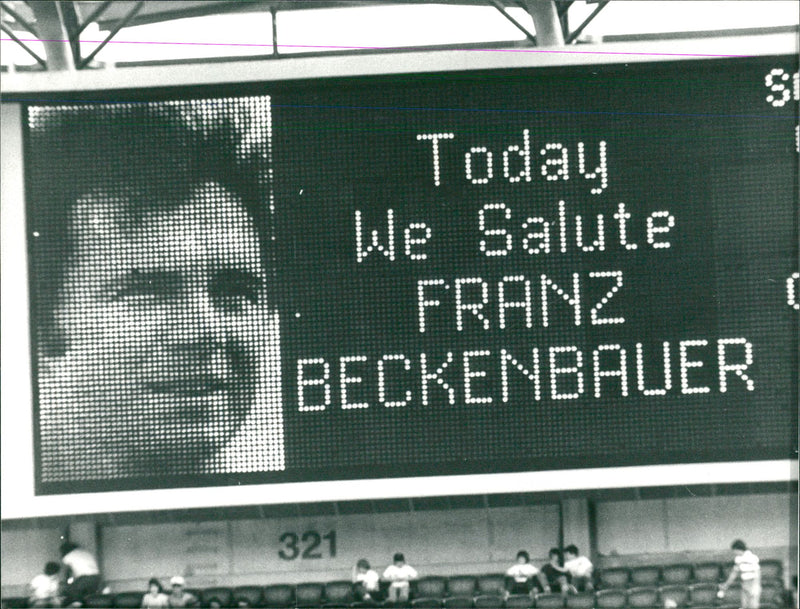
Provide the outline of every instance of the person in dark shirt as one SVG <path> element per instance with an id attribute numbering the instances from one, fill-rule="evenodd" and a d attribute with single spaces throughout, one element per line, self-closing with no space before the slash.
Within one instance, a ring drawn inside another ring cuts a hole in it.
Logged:
<path id="1" fill-rule="evenodd" d="M 568 571 L 562 565 L 562 552 L 556 547 L 550 549 L 549 554 L 549 562 L 541 568 L 541 573 L 545 576 L 548 585 L 552 592 L 559 592 L 566 595 L 570 588 Z"/>

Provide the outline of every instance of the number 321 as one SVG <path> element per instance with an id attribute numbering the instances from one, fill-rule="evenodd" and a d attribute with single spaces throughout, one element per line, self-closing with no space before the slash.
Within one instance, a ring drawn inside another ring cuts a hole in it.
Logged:
<path id="1" fill-rule="evenodd" d="M 306 559 L 320 559 L 324 557 L 321 550 L 322 540 L 327 540 L 328 544 L 328 552 L 327 557 L 334 558 L 336 555 L 336 532 L 333 530 L 324 535 L 320 535 L 316 530 L 310 530 L 299 535 L 293 532 L 287 532 L 282 534 L 279 540 L 282 546 L 278 553 L 280 558 L 284 560 L 294 560 L 299 558 Z M 301 549 L 301 544 L 305 547 Z"/>

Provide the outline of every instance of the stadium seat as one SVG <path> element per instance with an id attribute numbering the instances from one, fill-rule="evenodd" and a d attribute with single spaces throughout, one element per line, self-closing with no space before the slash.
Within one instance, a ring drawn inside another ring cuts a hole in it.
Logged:
<path id="1" fill-rule="evenodd" d="M 294 595 L 294 587 L 284 584 L 266 586 L 264 590 L 263 603 L 265 607 L 272 608 L 285 608 L 293 605 Z"/>
<path id="2" fill-rule="evenodd" d="M 588 593 L 569 594 L 566 599 L 566 607 L 570 609 L 592 609 L 595 605 L 595 597 L 594 593 L 586 592 Z"/>
<path id="3" fill-rule="evenodd" d="M 658 587 L 660 580 L 660 574 L 661 570 L 659 566 L 639 566 L 630 569 L 630 585 L 634 587 Z"/>
<path id="4" fill-rule="evenodd" d="M 259 586 L 242 586 L 234 588 L 233 593 L 234 606 L 242 606 L 254 608 L 263 606 L 263 588 Z"/>
<path id="5" fill-rule="evenodd" d="M 565 599 L 563 595 L 559 593 L 541 593 L 536 595 L 535 600 L 535 605 L 537 608 L 554 609 L 562 609 L 565 605 Z"/>
<path id="6" fill-rule="evenodd" d="M 628 607 L 632 609 L 654 609 L 660 606 L 658 589 L 654 587 L 636 587 L 628 589 Z"/>
<path id="7" fill-rule="evenodd" d="M 412 601 L 411 604 L 412 609 L 440 609 L 442 606 L 442 600 L 439 598 L 424 597 L 422 598 L 418 598 Z"/>
<path id="8" fill-rule="evenodd" d="M 476 588 L 476 578 L 473 576 L 454 576 L 447 579 L 447 595 L 454 597 L 470 597 L 474 596 Z"/>
<path id="9" fill-rule="evenodd" d="M 412 588 L 415 598 L 432 598 L 441 599 L 445 597 L 447 592 L 447 581 L 444 577 L 438 576 L 427 576 L 419 579 L 412 583 Z"/>
<path id="10" fill-rule="evenodd" d="M 599 575 L 600 587 L 604 589 L 615 588 L 626 588 L 629 582 L 629 569 L 624 567 L 612 567 L 600 571 Z"/>
<path id="11" fill-rule="evenodd" d="M 736 581 L 728 587 L 724 594 L 723 598 L 717 600 L 716 605 L 719 607 L 734 609 L 738 609 L 740 607 L 741 593 L 741 585 L 739 581 Z"/>
<path id="12" fill-rule="evenodd" d="M 692 565 L 685 563 L 680 564 L 666 565 L 662 567 L 661 580 L 664 585 L 683 584 L 688 585 L 692 580 Z"/>
<path id="13" fill-rule="evenodd" d="M 627 599 L 626 589 L 607 589 L 598 591 L 595 596 L 595 606 L 599 609 L 621 609 L 626 607 Z"/>
<path id="14" fill-rule="evenodd" d="M 90 609 L 108 609 L 113 607 L 114 595 L 97 593 L 90 595 L 84 599 L 83 606 Z"/>
<path id="15" fill-rule="evenodd" d="M 720 581 L 720 574 L 721 572 L 719 563 L 708 562 L 706 563 L 702 563 L 695 565 L 693 571 L 694 577 L 694 581 L 700 583 L 716 583 Z"/>
<path id="16" fill-rule="evenodd" d="M 324 587 L 322 583 L 303 583 L 297 585 L 295 589 L 295 599 L 296 607 L 301 608 L 307 608 L 320 607 L 322 603 Z"/>
<path id="17" fill-rule="evenodd" d="M 772 559 L 767 559 L 760 561 L 760 565 L 762 581 L 769 579 L 781 579 L 783 575 L 783 565 L 780 560 Z"/>
<path id="18" fill-rule="evenodd" d="M 672 599 L 678 608 L 687 606 L 689 599 L 689 589 L 687 585 L 672 584 L 670 585 L 662 586 L 660 590 L 660 596 L 663 605 L 668 599 Z"/>
<path id="19" fill-rule="evenodd" d="M 783 594 L 784 588 L 782 581 L 777 579 L 769 579 L 767 580 L 762 580 L 762 584 L 761 607 L 765 608 L 775 608 L 784 606 Z"/>
<path id="20" fill-rule="evenodd" d="M 477 577 L 477 584 L 479 595 L 497 595 L 504 596 L 505 592 L 505 575 L 493 574 L 488 575 L 482 575 Z"/>
<path id="21" fill-rule="evenodd" d="M 346 580 L 328 581 L 324 586 L 324 590 L 325 606 L 338 605 L 348 605 L 355 601 L 352 582 Z"/>
<path id="22" fill-rule="evenodd" d="M 141 592 L 129 591 L 131 592 L 122 592 L 115 595 L 114 600 L 114 607 L 121 609 L 139 609 L 142 604 L 143 593 Z"/>
<path id="23" fill-rule="evenodd" d="M 534 607 L 534 600 L 528 595 L 521 594 L 519 595 L 510 595 L 506 600 L 506 607 L 512 609 L 526 609 Z"/>
<path id="24" fill-rule="evenodd" d="M 6 609 L 24 609 L 28 607 L 28 597 L 2 597 L 2 607 Z"/>
<path id="25" fill-rule="evenodd" d="M 445 609 L 472 609 L 474 606 L 473 598 L 470 596 L 452 596 L 443 600 L 442 607 Z"/>
<path id="26" fill-rule="evenodd" d="M 695 607 L 701 606 L 708 607 L 713 606 L 716 604 L 718 587 L 716 583 L 705 582 L 689 585 L 689 602 L 690 606 Z"/>
<path id="27" fill-rule="evenodd" d="M 188 594 L 192 595 L 197 600 L 193 607 L 199 607 L 201 604 L 202 590 L 194 588 L 186 588 L 185 591 Z"/>
<path id="28" fill-rule="evenodd" d="M 476 609 L 500 609 L 504 607 L 504 600 L 502 596 L 489 594 L 487 595 L 479 595 L 474 598 L 474 604 Z"/>
<path id="29" fill-rule="evenodd" d="M 233 592 L 231 588 L 227 587 L 221 587 L 217 586 L 204 589 L 200 595 L 202 607 L 209 607 L 212 601 L 215 600 L 219 603 L 221 607 L 231 607 L 233 602 Z"/>

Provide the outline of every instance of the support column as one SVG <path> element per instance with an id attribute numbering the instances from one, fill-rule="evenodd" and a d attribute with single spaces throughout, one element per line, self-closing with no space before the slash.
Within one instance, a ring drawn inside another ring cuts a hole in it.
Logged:
<path id="1" fill-rule="evenodd" d="M 580 550 L 583 555 L 590 555 L 592 547 L 590 532 L 589 507 L 587 498 L 571 498 L 561 500 L 561 508 L 563 512 L 563 540 L 565 545 L 575 544 Z"/>
<path id="2" fill-rule="evenodd" d="M 35 15 L 37 29 L 45 50 L 48 70 L 75 70 L 69 38 L 62 22 L 57 3 L 51 0 L 28 3 Z"/>
<path id="3" fill-rule="evenodd" d="M 534 22 L 536 38 L 538 46 L 564 46 L 564 38 L 561 29 L 561 25 L 556 6 L 554 0 L 525 0 L 525 5 Z"/>

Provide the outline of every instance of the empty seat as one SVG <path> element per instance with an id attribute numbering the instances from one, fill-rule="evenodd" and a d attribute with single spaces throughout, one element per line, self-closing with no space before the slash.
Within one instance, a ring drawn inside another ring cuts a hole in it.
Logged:
<path id="1" fill-rule="evenodd" d="M 570 609 L 592 609 L 595 605 L 595 597 L 594 593 L 588 593 L 569 594 L 566 599 L 566 607 Z"/>
<path id="2" fill-rule="evenodd" d="M 200 597 L 201 601 L 203 607 L 209 607 L 214 600 L 221 607 L 230 607 L 233 602 L 233 589 L 226 587 L 211 587 L 203 590 Z"/>
<path id="3" fill-rule="evenodd" d="M 526 609 L 530 608 L 534 606 L 534 602 L 533 598 L 528 595 L 519 594 L 517 595 L 510 595 L 506 600 L 506 607 L 514 609 Z"/>
<path id="4" fill-rule="evenodd" d="M 447 586 L 447 581 L 444 577 L 436 576 L 429 576 L 418 579 L 412 584 L 415 598 L 436 598 L 441 599 L 446 596 Z"/>
<path id="5" fill-rule="evenodd" d="M 324 586 L 324 596 L 326 600 L 326 605 L 335 604 L 348 604 L 354 601 L 354 597 L 353 586 L 351 582 L 347 580 L 328 581 Z"/>
<path id="6" fill-rule="evenodd" d="M 767 559 L 760 561 L 760 565 L 762 581 L 766 579 L 781 579 L 783 575 L 783 566 L 781 560 L 771 559 Z"/>
<path id="7" fill-rule="evenodd" d="M 707 562 L 695 565 L 693 571 L 695 582 L 707 582 L 716 583 L 720 581 L 720 575 L 721 571 L 719 563 Z"/>
<path id="8" fill-rule="evenodd" d="M 639 566 L 630 569 L 630 585 L 634 587 L 657 587 L 660 581 L 661 570 L 659 566 Z"/>
<path id="9" fill-rule="evenodd" d="M 439 598 L 424 597 L 426 598 L 417 598 L 411 602 L 411 607 L 414 609 L 440 609 L 442 606 L 442 600 Z"/>
<path id="10" fill-rule="evenodd" d="M 142 604 L 143 592 L 128 591 L 130 592 L 122 592 L 115 595 L 114 600 L 114 607 L 121 609 L 139 609 Z"/>
<path id="11" fill-rule="evenodd" d="M 92 609 L 106 609 L 113 607 L 114 595 L 97 593 L 90 595 L 84 599 L 83 604 L 84 607 Z"/>
<path id="12" fill-rule="evenodd" d="M 452 596 L 443 600 L 442 607 L 445 609 L 472 609 L 474 605 L 473 598 L 472 596 Z"/>
<path id="13" fill-rule="evenodd" d="M 629 572 L 628 568 L 622 567 L 614 567 L 610 568 L 604 569 L 599 574 L 601 588 L 623 588 L 627 587 L 629 580 Z"/>
<path id="14" fill-rule="evenodd" d="M 627 599 L 626 591 L 623 589 L 607 589 L 598 591 L 595 596 L 595 606 L 599 609 L 621 609 L 626 607 Z"/>
<path id="15" fill-rule="evenodd" d="M 654 609 L 660 606 L 658 589 L 654 587 L 636 587 L 628 589 L 628 607 L 634 609 Z"/>
<path id="16" fill-rule="evenodd" d="M 447 592 L 449 596 L 456 597 L 471 597 L 475 595 L 476 585 L 476 578 L 473 576 L 454 576 L 447 579 Z"/>
<path id="17" fill-rule="evenodd" d="M 504 575 L 496 574 L 491 574 L 489 575 L 482 575 L 477 577 L 477 587 L 480 595 L 498 595 L 503 596 L 505 593 L 505 579 Z"/>
<path id="18" fill-rule="evenodd" d="M 474 598 L 474 605 L 476 609 L 500 609 L 504 607 L 504 600 L 502 596 L 489 594 L 487 595 L 479 595 Z"/>
<path id="19" fill-rule="evenodd" d="M 263 606 L 263 589 L 259 586 L 240 586 L 233 589 L 233 598 L 235 606 L 242 606 L 254 608 Z"/>
<path id="20" fill-rule="evenodd" d="M 716 604 L 718 587 L 716 583 L 705 582 L 689 585 L 689 604 L 694 607 L 697 606 L 713 606 Z"/>
<path id="21" fill-rule="evenodd" d="M 691 583 L 692 577 L 692 565 L 685 563 L 678 564 L 666 565 L 662 567 L 661 576 L 662 583 L 666 585 L 681 584 L 687 584 Z"/>
<path id="22" fill-rule="evenodd" d="M 661 603 L 666 607 L 667 600 L 671 599 L 677 607 L 684 607 L 688 604 L 689 598 L 689 589 L 687 585 L 674 584 L 670 585 L 662 586 L 660 590 Z"/>
<path id="23" fill-rule="evenodd" d="M 536 595 L 535 600 L 535 604 L 537 608 L 554 609 L 562 609 L 565 605 L 565 599 L 563 595 L 559 593 L 541 593 Z"/>
<path id="24" fill-rule="evenodd" d="M 285 608 L 294 605 L 294 587 L 284 584 L 268 585 L 264 588 L 263 601 L 264 606 L 270 608 Z"/>
<path id="25" fill-rule="evenodd" d="M 322 605 L 323 594 L 324 588 L 322 583 L 303 583 L 297 585 L 295 588 L 295 600 L 296 606 L 305 608 L 310 607 L 318 607 Z"/>
<path id="26" fill-rule="evenodd" d="M 784 593 L 782 580 L 772 579 L 767 580 L 762 580 L 762 585 L 761 606 L 765 608 L 770 607 L 779 607 L 784 606 L 784 602 L 783 595 Z"/>

